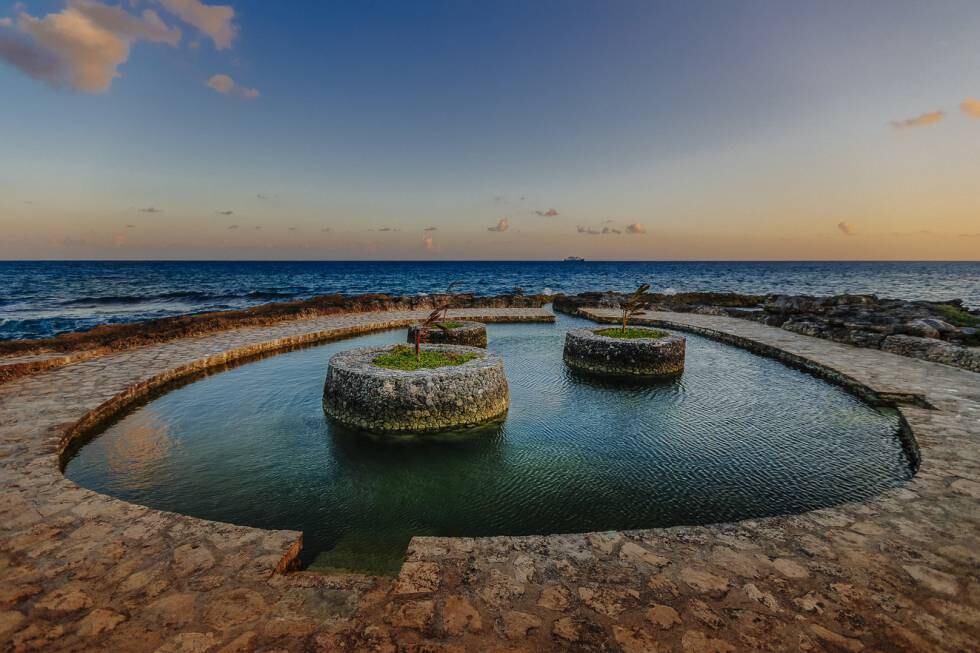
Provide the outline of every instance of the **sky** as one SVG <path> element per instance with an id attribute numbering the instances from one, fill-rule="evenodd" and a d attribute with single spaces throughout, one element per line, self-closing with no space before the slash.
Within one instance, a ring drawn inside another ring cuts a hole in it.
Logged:
<path id="1" fill-rule="evenodd" d="M 574 255 L 599 260 L 980 260 L 980 1 L 832 0 L 810 3 L 771 0 L 666 2 L 617 0 L 388 2 L 140 0 L 0 0 L 0 259 L 408 259 L 554 259 Z"/>

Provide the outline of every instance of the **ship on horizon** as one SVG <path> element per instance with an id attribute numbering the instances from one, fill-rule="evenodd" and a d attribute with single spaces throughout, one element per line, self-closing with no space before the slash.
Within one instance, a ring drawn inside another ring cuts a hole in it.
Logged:
<path id="1" fill-rule="evenodd" d="M 582 257 L 576 256 L 569 256 L 564 259 L 565 262 L 583 262 L 586 260 Z"/>

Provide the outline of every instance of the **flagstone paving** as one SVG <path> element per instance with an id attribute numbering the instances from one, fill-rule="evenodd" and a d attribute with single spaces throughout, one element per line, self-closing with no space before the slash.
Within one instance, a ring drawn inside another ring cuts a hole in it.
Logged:
<path id="1" fill-rule="evenodd" d="M 326 317 L 197 337 L 101 356 L 0 385 L 0 646 L 11 651 L 536 651 L 563 650 L 723 652 L 742 651 L 972 651 L 980 638 L 980 374 L 869 349 L 860 349 L 732 318 L 655 312 L 637 321 L 695 331 L 774 356 L 846 385 L 871 400 L 896 403 L 921 454 L 921 468 L 912 480 L 871 500 L 793 515 L 706 526 L 553 536 L 413 539 L 398 578 L 332 577 L 288 570 L 301 545 L 301 534 L 220 524 L 132 505 L 79 487 L 61 475 L 60 456 L 68 442 L 100 419 L 164 382 L 236 359 L 381 328 L 404 326 L 423 313 L 395 312 Z M 541 320 L 549 316 L 539 309 L 474 309 L 453 314 L 472 319 Z M 592 317 L 607 321 L 613 315 L 597 311 Z"/>

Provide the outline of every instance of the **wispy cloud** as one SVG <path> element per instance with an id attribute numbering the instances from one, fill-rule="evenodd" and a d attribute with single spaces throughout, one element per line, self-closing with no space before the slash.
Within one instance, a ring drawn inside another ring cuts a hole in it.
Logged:
<path id="1" fill-rule="evenodd" d="M 219 93 L 226 95 L 234 95 L 246 99 L 256 99 L 260 94 L 258 90 L 254 88 L 250 88 L 239 85 L 229 76 L 225 74 L 214 74 L 204 83 L 209 87 Z"/>
<path id="2" fill-rule="evenodd" d="M 322 234 L 323 233 L 326 233 L 331 232 L 331 228 L 327 227 L 325 227 L 321 229 Z"/>
<path id="3" fill-rule="evenodd" d="M 836 225 L 839 231 L 846 236 L 850 236 L 854 235 L 854 231 L 852 227 L 847 222 L 841 221 Z"/>
<path id="4" fill-rule="evenodd" d="M 555 209 L 552 208 L 545 211 L 537 210 L 535 212 L 538 216 L 547 217 L 552 217 L 560 215 Z"/>
<path id="5" fill-rule="evenodd" d="M 422 245 L 424 250 L 429 251 L 436 251 L 437 247 L 434 241 L 434 237 L 429 234 L 425 234 L 422 239 Z"/>
<path id="6" fill-rule="evenodd" d="M 217 212 L 219 215 L 230 216 L 234 214 L 234 210 L 222 210 Z"/>
<path id="7" fill-rule="evenodd" d="M 960 110 L 967 115 L 974 118 L 980 118 L 980 100 L 972 98 L 967 98 L 960 103 Z"/>
<path id="8" fill-rule="evenodd" d="M 143 41 L 177 46 L 181 39 L 181 30 L 167 25 L 153 9 L 146 9 L 139 15 L 131 14 L 120 6 L 102 4 L 95 0 L 69 0 L 63 10 L 37 18 L 20 9 L 15 21 L 8 19 L 0 28 L 0 58 L 26 74 L 56 87 L 68 86 L 84 92 L 101 93 L 109 89 L 114 79 L 120 76 L 117 68 L 128 60 L 131 47 L 136 42 Z"/>
<path id="9" fill-rule="evenodd" d="M 387 227 L 383 227 L 376 230 L 379 232 L 397 232 L 400 230 L 397 228 Z"/>
<path id="10" fill-rule="evenodd" d="M 208 6 L 199 0 L 158 0 L 162 6 L 186 23 L 196 28 L 201 32 L 211 38 L 216 49 L 220 50 L 229 48 L 237 34 L 237 27 L 234 23 L 235 11 L 231 6 L 223 5 Z"/>
<path id="11" fill-rule="evenodd" d="M 608 227 L 603 227 L 602 232 L 604 234 L 614 234 L 618 235 L 622 233 L 620 229 Z"/>
<path id="12" fill-rule="evenodd" d="M 135 228 L 135 225 L 133 224 L 127 224 L 124 226 L 128 229 L 132 229 Z"/>
<path id="13" fill-rule="evenodd" d="M 601 235 L 602 232 L 598 229 L 584 226 L 577 227 L 577 231 L 579 234 L 590 235 Z"/>
<path id="14" fill-rule="evenodd" d="M 147 207 L 138 209 L 139 212 L 153 214 L 158 213 L 162 213 L 162 210 L 155 207 Z"/>
<path id="15" fill-rule="evenodd" d="M 506 232 L 510 227 L 508 218 L 501 218 L 495 226 L 488 227 L 487 230 L 491 232 Z"/>
<path id="16" fill-rule="evenodd" d="M 434 226 L 424 227 L 423 231 L 428 232 L 432 232 L 437 231 L 437 227 Z"/>
<path id="17" fill-rule="evenodd" d="M 891 124 L 895 129 L 901 129 L 926 126 L 938 123 L 944 119 L 946 113 L 938 110 L 932 112 L 924 113 L 918 116 L 911 118 L 902 120 L 892 121 Z"/>
<path id="18" fill-rule="evenodd" d="M 232 230 L 237 230 L 240 228 L 238 224 L 228 225 L 227 229 Z"/>
<path id="19" fill-rule="evenodd" d="M 278 195 L 274 194 L 262 193 L 257 193 L 256 196 L 257 199 L 263 201 L 274 201 L 278 199 Z"/>
<path id="20" fill-rule="evenodd" d="M 640 234 L 646 234 L 646 227 L 639 223 L 631 223 L 625 229 L 626 233 L 635 235 Z"/>

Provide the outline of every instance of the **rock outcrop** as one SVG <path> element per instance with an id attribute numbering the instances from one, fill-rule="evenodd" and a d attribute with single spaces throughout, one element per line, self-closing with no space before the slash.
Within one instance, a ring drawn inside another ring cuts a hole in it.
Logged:
<path id="1" fill-rule="evenodd" d="M 840 295 L 825 297 L 798 295 L 746 295 L 731 293 L 681 293 L 676 295 L 648 294 L 649 309 L 728 316 L 749 319 L 797 333 L 947 364 L 980 372 L 980 312 L 967 309 L 960 300 L 935 302 L 882 299 L 874 295 Z M 592 292 L 571 296 L 557 296 L 554 300 L 555 311 L 576 314 L 582 307 L 616 307 L 625 294 Z"/>

